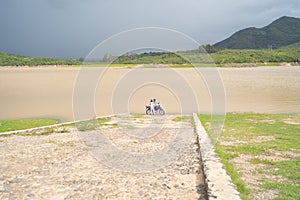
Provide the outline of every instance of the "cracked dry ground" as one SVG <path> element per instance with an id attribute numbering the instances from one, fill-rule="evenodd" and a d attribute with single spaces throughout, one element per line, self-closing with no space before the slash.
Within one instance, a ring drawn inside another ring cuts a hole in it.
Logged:
<path id="1" fill-rule="evenodd" d="M 13 135 L 9 137 L 1 137 L 0 148 L 0 199 L 51 199 L 55 200 L 66 199 L 205 199 L 203 178 L 200 163 L 199 152 L 194 131 L 189 122 L 176 122 L 172 120 L 175 116 L 154 117 L 144 116 L 137 118 L 129 116 L 126 117 L 115 117 L 101 128 L 101 132 L 118 149 L 131 155 L 137 155 L 140 161 L 133 166 L 127 164 L 117 155 L 108 155 L 108 161 L 101 161 L 105 156 L 98 151 L 101 146 L 101 142 L 95 138 L 97 131 L 78 132 L 74 127 L 68 127 L 69 133 L 59 133 L 55 132 L 49 135 L 35 136 L 29 136 Z M 156 155 L 155 152 L 162 152 L 168 148 L 174 150 L 166 151 L 171 158 L 177 158 L 159 165 L 148 165 L 153 161 L 157 161 L 153 156 L 150 160 L 146 155 Z M 187 142 L 182 146 L 170 145 L 175 137 L 181 139 L 185 137 Z M 144 172 L 138 170 L 140 164 L 142 168 Z M 129 158 L 128 162 L 135 162 Z M 113 122 L 114 126 L 110 126 Z"/>

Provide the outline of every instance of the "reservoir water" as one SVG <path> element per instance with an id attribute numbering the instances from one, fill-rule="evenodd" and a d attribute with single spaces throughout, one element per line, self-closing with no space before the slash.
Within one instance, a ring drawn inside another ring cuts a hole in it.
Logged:
<path id="1" fill-rule="evenodd" d="M 95 91 L 94 102 L 95 116 L 106 115 L 119 112 L 118 105 L 127 104 L 124 110 L 134 113 L 143 113 L 145 107 L 151 98 L 157 98 L 168 113 L 178 113 L 182 112 L 181 98 L 191 98 L 183 95 L 190 95 L 179 81 L 186 82 L 198 101 L 198 106 L 199 112 L 211 112 L 212 107 L 211 98 L 211 92 L 207 88 L 207 84 L 203 75 L 195 73 L 194 68 L 180 69 L 168 69 L 180 74 L 181 78 L 177 81 L 178 77 L 173 80 L 172 87 L 160 84 L 155 81 L 142 84 L 137 81 L 140 81 L 150 76 L 156 77 L 158 81 L 168 78 L 168 73 L 166 69 L 152 68 L 142 68 L 138 69 L 126 68 L 110 68 L 104 72 L 103 69 L 90 68 L 90 74 L 100 74 L 98 84 L 92 88 L 87 85 L 87 92 L 90 88 Z M 0 119 L 12 119 L 46 117 L 60 119 L 60 121 L 73 121 L 73 94 L 74 86 L 80 68 L 55 68 L 53 67 L 15 68 L 4 67 L 0 69 Z M 222 83 L 225 94 L 224 103 L 226 112 L 245 112 L 268 113 L 300 113 L 300 66 L 293 67 L 266 67 L 244 68 L 217 68 L 218 75 Z M 128 86 L 130 96 L 126 96 L 127 83 L 133 79 L 141 84 L 133 89 Z M 206 74 L 210 74 L 210 68 L 203 68 Z"/>

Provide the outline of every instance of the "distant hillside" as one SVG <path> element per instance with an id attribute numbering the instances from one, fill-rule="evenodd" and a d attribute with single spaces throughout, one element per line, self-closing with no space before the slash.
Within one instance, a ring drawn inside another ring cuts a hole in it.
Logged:
<path id="1" fill-rule="evenodd" d="M 0 66 L 29 66 L 48 65 L 77 65 L 82 63 L 78 60 L 65 60 L 50 58 L 38 58 L 22 56 L 18 55 L 9 54 L 1 52 L 0 53 Z"/>
<path id="2" fill-rule="evenodd" d="M 298 18 L 288 17 L 284 16 L 276 20 L 267 26 L 260 28 L 256 28 L 252 27 L 241 30 L 233 34 L 233 35 L 226 39 L 213 45 L 215 47 L 221 49 L 264 49 L 271 48 L 275 49 L 278 48 L 299 42 L 300 42 L 300 19 Z"/>

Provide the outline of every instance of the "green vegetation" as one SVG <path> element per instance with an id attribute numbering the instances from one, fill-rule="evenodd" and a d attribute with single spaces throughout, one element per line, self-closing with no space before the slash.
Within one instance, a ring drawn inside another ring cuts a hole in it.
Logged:
<path id="1" fill-rule="evenodd" d="M 38 136 L 49 135 L 55 132 L 55 129 L 53 128 L 46 128 L 41 131 L 34 131 L 26 133 L 18 134 L 21 136 Z"/>
<path id="2" fill-rule="evenodd" d="M 174 118 L 173 117 L 172 121 L 177 122 L 182 122 L 180 121 L 185 122 L 189 122 L 193 119 L 192 118 L 191 116 L 178 116 Z"/>
<path id="3" fill-rule="evenodd" d="M 186 59 L 193 63 L 197 63 L 201 66 L 211 65 L 212 61 L 218 65 L 216 66 L 224 66 L 226 64 L 239 63 L 237 64 L 245 63 L 251 66 L 270 65 L 277 65 L 283 62 L 296 63 L 300 62 L 300 19 L 291 17 L 282 17 L 273 22 L 269 25 L 260 29 L 256 28 L 249 28 L 239 31 L 229 38 L 214 45 L 203 45 L 197 50 L 191 50 L 173 53 L 171 52 L 152 52 L 140 54 L 126 54 L 117 58 L 113 63 L 144 64 L 174 64 L 170 67 L 193 67 Z M 211 58 L 204 53 L 203 48 L 211 57 Z M 113 60 L 117 57 L 112 56 Z"/>
<path id="4" fill-rule="evenodd" d="M 87 131 L 96 130 L 98 128 L 99 124 L 97 120 L 95 119 L 90 119 L 92 120 L 87 120 L 78 122 L 77 121 L 76 126 L 79 131 Z"/>
<path id="5" fill-rule="evenodd" d="M 269 65 L 273 63 L 277 64 L 283 62 L 300 62 L 300 48 L 296 49 L 288 48 L 282 48 L 284 49 L 270 50 L 265 50 L 267 49 L 259 50 L 224 50 L 218 51 L 218 52 L 211 55 L 213 59 L 216 64 L 235 63 L 266 63 Z"/>
<path id="6" fill-rule="evenodd" d="M 0 120 L 0 132 L 5 132 L 19 130 L 27 129 L 32 128 L 38 127 L 51 125 L 59 123 L 58 122 L 58 120 L 50 119 L 22 119 L 20 120 Z"/>
<path id="7" fill-rule="evenodd" d="M 23 133 L 20 133 L 17 135 L 22 136 L 42 136 L 49 135 L 53 133 L 66 133 L 70 131 L 66 129 L 59 130 L 55 128 L 45 127 L 47 128 L 43 128 L 40 130 L 35 130 L 27 131 Z M 2 134 L 4 135 L 0 135 L 2 137 L 9 137 L 13 135 L 11 134 Z"/>
<path id="8" fill-rule="evenodd" d="M 134 114 L 130 117 L 135 118 L 143 118 L 145 116 L 142 114 Z"/>
<path id="9" fill-rule="evenodd" d="M 219 144 L 216 144 L 215 147 L 216 152 L 221 159 L 222 163 L 225 165 L 225 168 L 227 172 L 231 177 L 233 183 L 237 186 L 238 190 L 242 196 L 244 200 L 248 200 L 249 199 L 248 196 L 250 191 L 249 190 L 242 179 L 242 173 L 238 172 L 235 168 L 233 163 L 230 162 L 230 159 L 232 159 L 236 157 L 238 155 L 233 153 L 231 154 L 226 153 Z"/>
<path id="10" fill-rule="evenodd" d="M 300 19 L 291 17 L 281 17 L 270 24 L 262 28 L 255 28 L 253 27 L 244 29 L 237 32 L 230 37 L 222 41 L 217 43 L 213 46 L 220 49 L 266 49 L 271 48 L 275 49 L 296 43 L 300 41 Z"/>
<path id="11" fill-rule="evenodd" d="M 94 119 L 86 120 L 74 123 L 65 124 L 64 126 L 75 126 L 75 123 L 77 128 L 80 131 L 89 131 L 98 129 L 100 126 L 104 126 L 112 128 L 114 128 L 118 127 L 118 124 L 114 123 L 112 124 L 108 122 L 111 122 L 111 117 L 102 117 L 104 118 L 100 118 Z"/>
<path id="12" fill-rule="evenodd" d="M 0 66 L 29 66 L 48 65 L 80 65 L 81 63 L 81 61 L 77 60 L 66 60 L 50 58 L 37 58 L 22 56 L 3 53 L 4 52 L 0 53 Z"/>
<path id="13" fill-rule="evenodd" d="M 173 68 L 189 68 L 196 67 L 191 64 L 178 64 L 176 65 L 171 65 L 168 67 Z"/>
<path id="14" fill-rule="evenodd" d="M 192 116 L 178 116 L 174 118 L 173 117 L 172 121 L 177 122 L 186 122 L 190 123 L 192 127 L 194 127 L 194 123 L 193 118 Z"/>
<path id="15" fill-rule="evenodd" d="M 76 62 L 78 61 L 67 61 L 61 60 L 61 63 L 54 59 L 50 59 L 49 63 L 47 59 L 33 58 L 17 56 L 21 59 L 14 59 L 15 55 L 9 55 L 4 53 L 0 53 L 0 66 L 21 66 L 26 65 L 30 66 L 39 65 L 55 65 L 59 64 L 64 65 L 68 65 L 68 67 L 78 67 L 82 66 L 87 67 L 102 67 L 106 66 L 113 67 L 134 67 L 141 64 L 146 68 L 149 67 L 155 67 L 156 64 L 162 64 L 172 68 L 206 67 L 219 66 L 217 67 L 228 66 L 245 66 L 277 66 L 281 63 L 294 63 L 297 65 L 300 61 L 300 49 L 296 44 L 294 45 L 274 50 L 267 49 L 253 50 L 248 49 L 238 50 L 239 49 L 231 50 L 220 50 L 215 49 L 209 54 L 199 50 L 192 50 L 174 53 L 168 52 L 152 52 L 140 54 L 135 54 L 131 55 L 127 54 L 119 57 L 112 64 L 108 65 L 108 63 L 84 63 L 81 65 Z M 2 59 L 5 57 L 13 57 L 10 59 Z M 188 62 L 192 61 L 193 65 Z M 40 60 L 36 62 L 35 59 Z"/>
<path id="16" fill-rule="evenodd" d="M 281 18 L 273 22 L 269 25 L 261 29 L 255 28 L 249 28 L 239 31 L 229 38 L 214 45 L 202 45 L 199 49 L 173 53 L 171 52 L 152 52 L 140 54 L 126 54 L 119 57 L 113 63 L 140 64 L 173 64 L 169 67 L 179 68 L 177 67 L 193 67 L 189 62 L 195 63 L 200 66 L 211 66 L 213 62 L 217 64 L 217 66 L 228 66 L 225 64 L 238 64 L 245 63 L 245 66 L 278 65 L 283 62 L 294 63 L 298 64 L 300 61 L 300 19 L 289 17 L 281 17 Z M 112 56 L 113 60 L 117 57 Z M 207 52 L 210 56 L 210 57 L 205 53 Z"/>
<path id="17" fill-rule="evenodd" d="M 239 64 L 246 63 L 254 65 L 252 66 L 271 65 L 278 65 L 284 62 L 292 63 L 296 63 L 300 62 L 300 48 L 280 48 L 282 49 L 271 50 L 267 49 L 255 50 L 243 49 L 245 50 L 219 50 L 216 52 L 209 54 L 204 54 L 196 50 L 181 52 L 177 54 L 173 53 L 157 52 L 144 53 L 139 55 L 124 55 L 115 60 L 114 64 L 126 63 L 127 64 L 170 64 L 169 68 L 170 67 L 175 68 L 184 68 L 193 67 L 193 65 L 183 58 L 187 58 L 194 63 L 196 67 L 203 67 L 213 66 L 213 62 L 217 64 L 217 66 L 222 66 L 225 64 L 231 64 L 235 63 Z"/>
<path id="18" fill-rule="evenodd" d="M 68 142 L 60 143 L 60 146 L 67 146 L 71 147 L 75 146 L 75 143 L 71 141 Z"/>
<path id="19" fill-rule="evenodd" d="M 276 191 L 279 195 L 277 199 L 298 199 L 300 191 L 300 143 L 300 115 L 278 114 L 251 114 L 253 113 L 237 114 L 232 113 L 227 115 L 224 129 L 216 145 L 216 150 L 225 166 L 227 171 L 231 176 L 238 189 L 245 199 L 251 198 L 251 194 L 256 194 L 261 192 Z M 208 128 L 211 120 L 209 115 L 200 115 L 201 122 Z M 235 159 L 241 159 L 245 157 L 248 158 L 245 162 L 247 162 L 246 169 L 238 165 Z M 242 172 L 244 171 L 251 172 L 250 178 L 253 179 L 251 183 L 247 182 L 248 178 Z M 256 181 L 259 189 L 254 189 L 250 186 Z M 246 183 L 241 180 L 242 176 Z M 260 184 L 263 188 L 259 187 Z"/>
<path id="20" fill-rule="evenodd" d="M 131 64 L 183 64 L 187 63 L 187 61 L 181 57 L 176 54 L 168 52 L 148 52 L 150 53 L 134 54 L 126 54 L 119 57 L 113 62 L 118 64 L 122 63 Z"/>
<path id="21" fill-rule="evenodd" d="M 54 144 L 58 143 L 54 140 L 49 139 L 48 142 L 49 143 Z"/>
<path id="22" fill-rule="evenodd" d="M 102 118 L 97 118 L 97 120 L 100 126 L 101 125 L 106 125 L 106 123 L 111 121 L 111 117 L 104 117 Z"/>
<path id="23" fill-rule="evenodd" d="M 82 63 L 82 65 L 77 65 L 73 67 L 113 67 L 111 68 L 116 67 L 134 67 L 138 65 L 136 64 L 120 63 L 113 63 L 109 64 L 111 63 L 101 62 L 86 62 Z M 69 65 L 68 67 L 70 67 Z"/>

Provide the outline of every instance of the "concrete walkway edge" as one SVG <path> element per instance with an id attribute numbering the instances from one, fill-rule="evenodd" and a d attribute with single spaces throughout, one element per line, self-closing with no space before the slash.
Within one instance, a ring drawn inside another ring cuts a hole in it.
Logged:
<path id="1" fill-rule="evenodd" d="M 44 126 L 33 128 L 18 130 L 11 131 L 7 132 L 4 132 L 0 133 L 0 136 L 6 136 L 13 135 L 30 133 L 34 132 L 43 131 L 47 129 L 58 128 L 64 127 L 62 126 L 65 124 L 53 124 L 55 125 Z"/>
<path id="2" fill-rule="evenodd" d="M 17 134 L 24 134 L 39 131 L 43 131 L 49 128 L 60 128 L 64 126 L 69 124 L 81 122 L 80 120 L 76 121 L 66 122 L 50 125 L 46 126 L 42 126 L 33 128 L 24 129 L 11 131 L 5 132 L 0 133 L 0 136 L 5 136 Z M 103 118 L 112 117 L 116 115 L 106 115 L 104 116 L 98 117 L 95 119 Z M 128 113 L 122 113 L 119 115 L 123 115 Z M 82 121 L 84 121 L 83 119 Z"/>
<path id="3" fill-rule="evenodd" d="M 202 160 L 204 174 L 205 176 L 205 181 L 207 185 L 207 194 L 209 200 L 216 200 L 214 199 L 223 200 L 238 200 L 242 199 L 240 194 L 237 190 L 236 186 L 232 182 L 231 177 L 227 174 L 223 164 L 222 165 L 221 160 L 217 155 L 209 137 L 201 123 L 196 113 L 193 113 L 193 116 L 195 124 L 195 130 L 197 135 L 200 148 L 200 152 Z"/>

